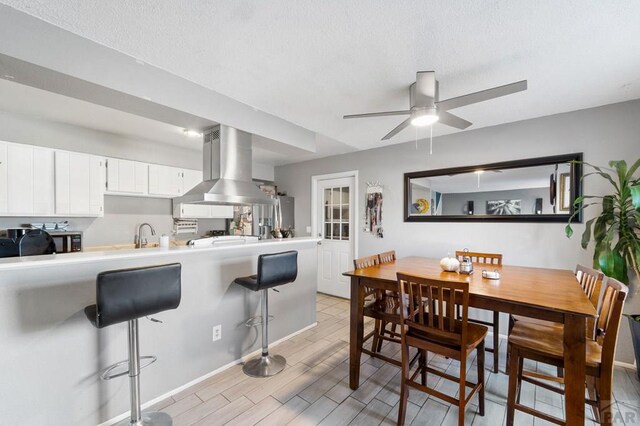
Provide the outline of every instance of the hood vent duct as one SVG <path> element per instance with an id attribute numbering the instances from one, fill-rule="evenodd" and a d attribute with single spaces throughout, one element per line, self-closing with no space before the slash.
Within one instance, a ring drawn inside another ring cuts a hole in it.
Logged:
<path id="1" fill-rule="evenodd" d="M 182 196 L 175 198 L 173 202 L 191 204 L 222 205 L 246 205 L 259 204 L 274 205 L 277 201 L 260 190 L 252 181 L 252 141 L 251 134 L 242 131 L 225 125 L 217 125 L 205 131 L 203 137 L 203 175 L 204 181 Z"/>

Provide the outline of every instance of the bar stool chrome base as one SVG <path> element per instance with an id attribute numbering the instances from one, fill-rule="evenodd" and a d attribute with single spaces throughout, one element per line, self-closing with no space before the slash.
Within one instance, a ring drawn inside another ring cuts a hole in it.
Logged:
<path id="1" fill-rule="evenodd" d="M 172 426 L 173 424 L 172 418 L 168 414 L 161 412 L 144 412 L 141 419 L 137 422 L 132 423 L 131 419 L 128 418 L 116 424 L 115 426 Z"/>
<path id="2" fill-rule="evenodd" d="M 285 358 L 279 355 L 267 355 L 246 362 L 243 367 L 243 372 L 248 376 L 260 378 L 273 376 L 281 372 L 286 366 L 286 362 Z"/>

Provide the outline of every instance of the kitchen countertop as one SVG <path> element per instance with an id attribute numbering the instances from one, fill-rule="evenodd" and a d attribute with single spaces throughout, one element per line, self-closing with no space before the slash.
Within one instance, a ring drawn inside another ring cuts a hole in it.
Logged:
<path id="1" fill-rule="evenodd" d="M 229 243 L 205 247 L 175 246 L 164 248 L 155 247 L 151 248 L 92 251 L 35 256 L 17 257 L 4 258 L 0 259 L 0 271 L 25 269 L 30 268 L 45 267 L 120 259 L 145 258 L 150 258 L 171 255 L 189 255 L 193 254 L 226 251 L 243 248 L 273 246 L 274 250 L 279 250 L 278 246 L 285 250 L 286 246 L 303 243 L 318 243 L 321 239 L 314 237 L 296 237 L 294 238 L 261 240 L 256 242 L 246 243 Z"/>

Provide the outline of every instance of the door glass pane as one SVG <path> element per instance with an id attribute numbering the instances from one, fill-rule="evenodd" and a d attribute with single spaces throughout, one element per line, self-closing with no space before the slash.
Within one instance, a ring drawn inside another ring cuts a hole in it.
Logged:
<path id="1" fill-rule="evenodd" d="M 349 240 L 349 224 L 347 223 L 343 223 L 342 226 L 342 235 L 341 239 L 344 240 Z"/>
<path id="2" fill-rule="evenodd" d="M 333 212 L 332 221 L 337 222 L 341 221 L 340 220 L 340 208 L 338 207 L 333 207 Z"/>
<path id="3" fill-rule="evenodd" d="M 338 223 L 333 223 L 333 239 L 340 239 L 340 224 Z"/>
<path id="4" fill-rule="evenodd" d="M 340 192 L 340 188 L 333 188 L 333 195 L 332 204 L 337 205 L 335 204 L 340 204 L 341 197 Z"/>
<path id="5" fill-rule="evenodd" d="M 343 222 L 349 220 L 349 206 L 347 205 L 343 205 L 341 208 L 341 219 Z"/>
<path id="6" fill-rule="evenodd" d="M 331 239 L 332 237 L 332 228 L 331 223 L 325 223 L 325 227 L 324 238 L 327 239 Z"/>
<path id="7" fill-rule="evenodd" d="M 343 187 L 342 190 L 342 203 L 340 204 L 347 205 L 349 204 L 349 187 Z"/>
<path id="8" fill-rule="evenodd" d="M 324 190 L 324 204 L 326 205 L 331 204 L 331 189 L 328 188 Z"/>
<path id="9" fill-rule="evenodd" d="M 331 221 L 331 212 L 332 208 L 327 206 L 326 208 L 325 206 L 325 222 L 327 222 Z"/>

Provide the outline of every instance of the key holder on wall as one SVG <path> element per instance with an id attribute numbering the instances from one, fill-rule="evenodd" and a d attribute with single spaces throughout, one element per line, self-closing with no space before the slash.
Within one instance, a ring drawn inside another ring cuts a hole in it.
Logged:
<path id="1" fill-rule="evenodd" d="M 383 210 L 383 198 L 382 194 L 383 190 L 383 186 L 377 181 L 366 181 L 367 189 L 365 195 L 365 209 L 364 232 L 370 233 L 378 238 L 383 238 L 382 216 Z"/>

